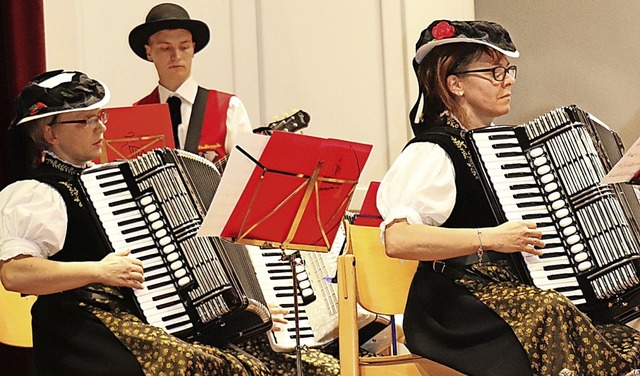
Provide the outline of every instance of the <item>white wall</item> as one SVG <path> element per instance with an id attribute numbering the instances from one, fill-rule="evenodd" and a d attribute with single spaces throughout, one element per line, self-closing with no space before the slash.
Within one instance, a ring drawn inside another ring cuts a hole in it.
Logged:
<path id="1" fill-rule="evenodd" d="M 306 134 L 350 140 L 375 145 L 363 174 L 351 208 L 357 208 L 369 181 L 380 179 L 411 135 L 407 114 L 416 96 L 416 83 L 410 63 L 420 31 L 436 18 L 472 19 L 474 15 L 473 0 L 419 0 L 354 0 L 350 1 L 274 0 L 177 0 L 194 18 L 207 22 L 212 32 L 211 42 L 194 60 L 193 74 L 201 85 L 235 93 L 242 99 L 248 109 L 254 127 L 264 125 L 299 108 L 310 113 L 312 119 Z M 127 40 L 129 31 L 143 21 L 149 9 L 161 1 L 141 0 L 44 0 L 48 69 L 60 68 L 81 70 L 107 83 L 114 95 L 110 106 L 128 105 L 145 95 L 154 87 L 157 80 L 152 64 L 142 60 L 130 51 Z"/>

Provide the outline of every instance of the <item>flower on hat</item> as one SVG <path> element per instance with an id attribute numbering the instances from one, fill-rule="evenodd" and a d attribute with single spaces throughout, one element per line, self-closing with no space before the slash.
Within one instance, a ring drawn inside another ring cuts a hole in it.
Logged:
<path id="1" fill-rule="evenodd" d="M 441 21 L 432 29 L 431 33 L 434 39 L 439 40 L 450 37 L 454 36 L 455 32 L 455 28 L 450 24 L 446 21 Z"/>
<path id="2" fill-rule="evenodd" d="M 34 115 L 40 112 L 40 110 L 47 107 L 46 104 L 45 104 L 41 102 L 37 102 L 29 108 L 29 115 Z"/>

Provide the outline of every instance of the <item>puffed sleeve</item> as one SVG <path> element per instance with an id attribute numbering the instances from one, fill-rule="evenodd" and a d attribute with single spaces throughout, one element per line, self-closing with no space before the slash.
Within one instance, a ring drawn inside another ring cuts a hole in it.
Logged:
<path id="1" fill-rule="evenodd" d="M 24 254 L 43 258 L 47 258 L 59 251 L 64 244 L 66 232 L 67 216 L 65 203 L 61 196 L 55 189 L 48 185 L 34 180 L 25 180 L 16 182 L 8 186 L 0 192 L 0 260 L 2 261 L 10 259 L 18 255 Z"/>
<path id="2" fill-rule="evenodd" d="M 405 219 L 411 224 L 421 223 L 435 226 L 439 226 L 447 220 L 453 209 L 456 199 L 455 170 L 449 157 L 443 149 L 436 144 L 427 142 L 418 142 L 406 147 L 384 176 L 379 187 L 377 195 L 377 206 L 384 220 L 381 226 L 382 230 L 395 219 Z"/>
<path id="3" fill-rule="evenodd" d="M 235 145 L 238 132 L 253 132 L 248 113 L 242 101 L 237 96 L 232 96 L 229 102 L 229 106 L 227 112 L 227 134 L 225 142 L 225 149 L 228 153 Z"/>

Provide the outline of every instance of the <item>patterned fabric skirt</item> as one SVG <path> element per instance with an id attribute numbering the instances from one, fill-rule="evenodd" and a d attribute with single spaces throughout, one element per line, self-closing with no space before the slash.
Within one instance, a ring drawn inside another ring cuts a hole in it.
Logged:
<path id="1" fill-rule="evenodd" d="M 242 350 L 261 360 L 269 369 L 271 375 L 293 376 L 297 374 L 297 360 L 296 353 L 279 353 L 272 350 L 266 336 L 262 335 L 237 344 Z M 337 359 L 331 355 L 322 352 L 316 349 L 308 349 L 302 351 L 302 361 L 303 375 L 340 375 L 339 363 Z"/>
<path id="2" fill-rule="evenodd" d="M 81 304 L 100 320 L 133 354 L 140 364 L 145 375 L 151 376 L 188 375 L 239 375 L 270 375 L 269 369 L 259 360 L 238 348 L 224 348 L 220 349 L 195 343 L 189 343 L 167 333 L 161 329 L 144 323 L 137 317 L 126 310 L 120 308 L 119 300 L 121 296 L 117 290 L 101 286 L 91 285 L 94 294 L 104 297 L 90 301 L 86 300 Z"/>
<path id="3" fill-rule="evenodd" d="M 624 325 L 616 324 L 596 325 L 563 295 L 553 291 L 545 291 L 521 283 L 504 267 L 492 264 L 476 264 L 471 267 L 471 272 L 481 278 L 461 278 L 455 282 L 466 288 L 478 299 L 495 312 L 510 326 L 529 357 L 534 375 L 558 375 L 564 369 L 570 371 L 574 375 L 624 375 L 633 369 L 640 368 L 640 332 Z"/>

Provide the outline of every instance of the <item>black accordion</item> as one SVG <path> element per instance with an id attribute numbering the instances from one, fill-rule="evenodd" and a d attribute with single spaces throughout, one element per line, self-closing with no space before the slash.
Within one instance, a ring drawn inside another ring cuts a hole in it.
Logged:
<path id="1" fill-rule="evenodd" d="M 497 220 L 502 223 L 511 220 L 527 220 L 535 222 L 542 233 L 546 245 L 542 256 L 519 253 L 514 254 L 519 275 L 523 281 L 543 289 L 553 289 L 563 294 L 596 321 L 615 321 L 626 323 L 640 316 L 640 249 L 638 222 L 640 207 L 633 187 L 627 184 L 602 185 L 598 184 L 623 154 L 622 144 L 617 134 L 597 119 L 574 105 L 557 109 L 519 126 L 494 126 L 468 132 L 466 136 L 477 169 Z"/>
<path id="2" fill-rule="evenodd" d="M 212 163 L 204 158 L 181 150 L 157 149 L 130 160 L 97 165 L 84 170 L 79 181 L 110 250 L 131 249 L 131 255 L 142 261 L 145 275 L 144 289 L 133 290 L 130 297 L 134 307 L 145 321 L 185 340 L 195 340 L 211 344 L 222 344 L 265 332 L 272 326 L 271 317 L 260 288 L 246 248 L 215 237 L 200 237 L 196 235 L 220 181 L 220 176 Z"/>

